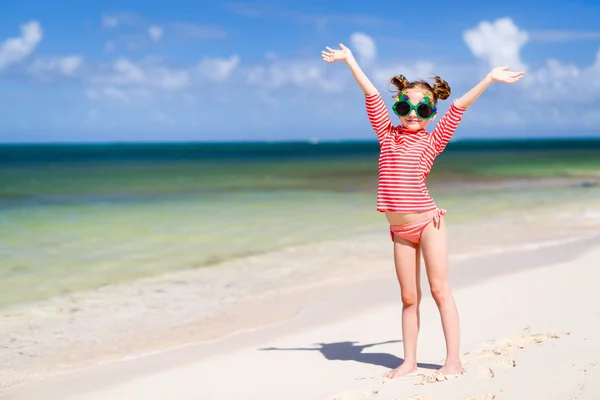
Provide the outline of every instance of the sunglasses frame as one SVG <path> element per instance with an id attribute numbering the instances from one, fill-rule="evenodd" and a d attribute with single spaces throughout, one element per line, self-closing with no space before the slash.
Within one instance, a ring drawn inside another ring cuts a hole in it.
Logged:
<path id="1" fill-rule="evenodd" d="M 396 102 L 392 107 L 396 115 L 400 117 L 404 117 L 410 114 L 414 110 L 418 118 L 422 120 L 429 120 L 435 117 L 437 113 L 437 109 L 432 103 L 428 93 L 424 93 L 424 100 L 415 105 L 412 104 L 406 91 L 403 91 L 400 96 L 396 98 Z M 426 105 L 432 108 L 433 113 L 429 117 L 425 118 L 419 115 L 418 108 L 423 105 Z M 409 108 L 408 112 L 405 114 L 400 114 L 397 109 L 397 107 L 400 103 L 404 103 L 408 104 Z"/>

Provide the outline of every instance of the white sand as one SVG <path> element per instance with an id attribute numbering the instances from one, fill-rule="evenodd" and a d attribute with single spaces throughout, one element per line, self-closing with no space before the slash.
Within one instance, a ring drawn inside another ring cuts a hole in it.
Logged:
<path id="1" fill-rule="evenodd" d="M 463 360 L 467 373 L 459 378 L 441 382 L 432 382 L 430 369 L 421 369 L 411 376 L 390 381 L 380 377 L 402 355 L 400 342 L 372 346 L 361 352 L 358 346 L 400 339 L 400 308 L 397 283 L 381 273 L 364 274 L 342 285 L 330 285 L 328 290 L 312 293 L 319 296 L 300 318 L 274 326 L 233 336 L 217 342 L 192 346 L 47 379 L 41 383 L 8 391 L 2 399 L 68 399 L 75 400 L 110 399 L 253 399 L 270 400 L 439 399 L 510 399 L 579 400 L 600 398 L 600 307 L 594 299 L 600 275 L 600 240 L 594 238 L 585 245 L 578 243 L 469 260 L 452 278 L 461 315 Z M 419 356 L 421 363 L 439 364 L 443 362 L 444 344 L 438 313 L 430 297 L 426 295 L 423 301 Z M 316 343 L 325 343 L 321 350 L 260 350 L 267 348 L 320 348 Z"/>

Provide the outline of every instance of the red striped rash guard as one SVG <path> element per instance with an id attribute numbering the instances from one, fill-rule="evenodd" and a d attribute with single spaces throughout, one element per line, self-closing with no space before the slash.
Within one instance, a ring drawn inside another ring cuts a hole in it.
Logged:
<path id="1" fill-rule="evenodd" d="M 438 122 L 431 134 L 425 130 L 411 131 L 405 129 L 400 125 L 395 127 L 391 121 L 382 96 L 378 93 L 373 95 L 366 95 L 366 107 L 369 120 L 376 134 L 380 145 L 378 194 L 377 199 L 377 211 L 381 212 L 416 213 L 430 211 L 436 209 L 436 205 L 425 184 L 426 179 L 433 165 L 435 159 L 444 149 L 451 138 L 459 123 L 465 110 L 452 103 L 448 110 Z"/>

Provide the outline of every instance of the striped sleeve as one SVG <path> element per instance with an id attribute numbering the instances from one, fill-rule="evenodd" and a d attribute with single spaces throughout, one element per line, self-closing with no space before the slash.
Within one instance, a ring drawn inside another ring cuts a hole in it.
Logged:
<path id="1" fill-rule="evenodd" d="M 466 109 L 456 106 L 453 102 L 442 118 L 438 122 L 432 133 L 433 144 L 437 154 L 441 153 L 445 148 L 459 124 Z"/>
<path id="2" fill-rule="evenodd" d="M 386 135 L 390 133 L 394 127 L 391 121 L 385 104 L 380 94 L 377 93 L 373 95 L 366 95 L 366 108 L 368 117 L 373 128 L 377 135 L 379 143 L 381 144 L 386 136 Z"/>

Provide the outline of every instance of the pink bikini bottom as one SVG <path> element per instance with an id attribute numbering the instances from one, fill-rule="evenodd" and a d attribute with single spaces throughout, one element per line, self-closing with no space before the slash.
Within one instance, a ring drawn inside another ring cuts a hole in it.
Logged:
<path id="1" fill-rule="evenodd" d="M 390 226 L 390 233 L 392 241 L 394 241 L 394 235 L 397 235 L 402 238 L 416 244 L 420 242 L 421 235 L 426 226 L 433 221 L 437 224 L 439 224 L 440 220 L 446 213 L 446 209 L 437 209 L 435 214 L 407 224 Z"/>

